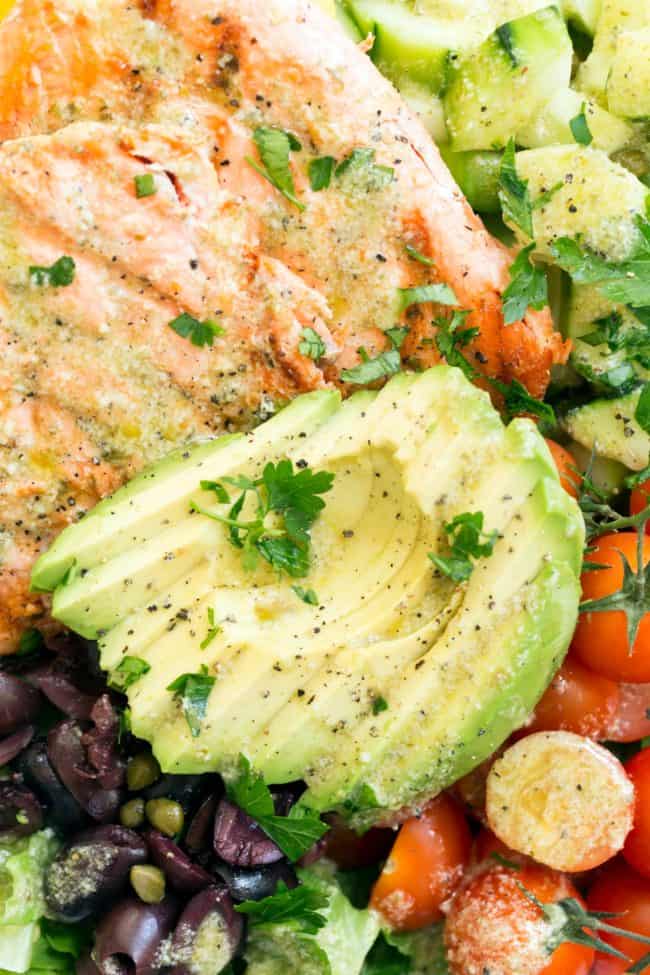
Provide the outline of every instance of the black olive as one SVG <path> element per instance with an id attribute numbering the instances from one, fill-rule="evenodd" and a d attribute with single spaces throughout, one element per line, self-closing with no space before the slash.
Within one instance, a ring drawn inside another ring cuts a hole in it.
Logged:
<path id="1" fill-rule="evenodd" d="M 145 837 L 153 861 L 165 874 L 171 886 L 179 892 L 185 894 L 193 894 L 198 892 L 214 882 L 212 876 L 200 866 L 192 862 L 190 858 L 170 839 L 159 832 L 152 830 L 147 833 Z"/>
<path id="2" fill-rule="evenodd" d="M 4 738 L 0 742 L 0 767 L 7 765 L 25 750 L 33 738 L 35 733 L 35 729 L 33 725 L 26 725 Z"/>
<path id="3" fill-rule="evenodd" d="M 185 845 L 191 852 L 195 854 L 211 846 L 212 842 L 214 819 L 218 801 L 216 796 L 209 796 L 200 805 L 190 823 L 185 838 Z"/>
<path id="4" fill-rule="evenodd" d="M 49 760 L 61 780 L 83 809 L 95 820 L 101 822 L 108 822 L 116 818 L 122 799 L 121 790 L 114 788 L 104 789 L 98 779 L 96 771 L 88 767 L 86 751 L 84 744 L 84 730 L 77 721 L 63 721 L 49 731 L 47 749 Z"/>
<path id="5" fill-rule="evenodd" d="M 192 975 L 200 970 L 202 959 L 209 957 L 210 972 L 221 972 L 234 957 L 243 935 L 244 927 L 242 916 L 234 911 L 232 901 L 226 888 L 213 886 L 196 895 L 185 908 L 174 933 L 167 961 L 173 965 L 170 975 Z"/>
<path id="6" fill-rule="evenodd" d="M 100 970 L 106 975 L 122 971 L 119 966 L 127 962 L 123 970 L 131 975 L 158 975 L 164 963 L 160 957 L 164 942 L 172 930 L 178 914 L 178 903 L 173 897 L 168 896 L 160 904 L 147 904 L 135 897 L 120 901 L 100 922 L 97 928 L 93 955 Z"/>
<path id="7" fill-rule="evenodd" d="M 52 767 L 48 758 L 45 742 L 36 740 L 19 757 L 18 766 L 27 784 L 35 793 L 47 809 L 49 822 L 66 834 L 82 829 L 87 820 L 83 810 L 77 801 L 65 787 Z"/>
<path id="8" fill-rule="evenodd" d="M 258 867 L 279 861 L 283 856 L 281 850 L 247 814 L 224 798 L 220 803 L 215 817 L 213 843 L 214 851 L 219 858 L 232 866 L 247 867 Z"/>
<path id="9" fill-rule="evenodd" d="M 17 676 L 0 671 L 0 735 L 9 735 L 23 725 L 32 721 L 36 718 L 42 705 L 42 698 L 38 691 L 24 680 Z"/>
<path id="10" fill-rule="evenodd" d="M 298 883 L 296 875 L 293 869 L 287 861 L 281 861 L 271 865 L 254 869 L 235 868 L 223 863 L 217 863 L 214 869 L 227 885 L 232 896 L 236 901 L 255 900 L 261 900 L 274 894 L 279 883 L 283 882 L 289 889 L 295 888 Z"/>
<path id="11" fill-rule="evenodd" d="M 0 834 L 19 836 L 28 836 L 42 828 L 43 822 L 43 810 L 35 795 L 25 787 L 7 782 L 1 782 L 0 787 Z"/>

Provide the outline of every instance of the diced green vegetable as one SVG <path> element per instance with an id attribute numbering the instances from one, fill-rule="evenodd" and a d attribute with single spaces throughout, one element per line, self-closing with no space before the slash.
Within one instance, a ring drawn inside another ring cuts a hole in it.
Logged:
<path id="1" fill-rule="evenodd" d="M 650 118 L 650 26 L 638 31 L 623 31 L 618 35 L 615 52 L 607 85 L 607 98 L 610 111 L 625 118 L 643 120 Z"/>

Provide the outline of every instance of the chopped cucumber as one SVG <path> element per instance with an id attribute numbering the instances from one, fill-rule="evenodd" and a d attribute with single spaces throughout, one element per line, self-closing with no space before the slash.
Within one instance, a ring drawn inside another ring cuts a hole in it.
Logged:
<path id="1" fill-rule="evenodd" d="M 617 461 L 595 455 L 593 451 L 574 441 L 567 443 L 567 448 L 576 460 L 576 467 L 583 473 L 589 472 L 589 476 L 594 485 L 608 497 L 620 493 L 625 487 L 625 480 L 630 472 L 624 465 Z"/>
<path id="2" fill-rule="evenodd" d="M 650 27 L 650 3 L 646 0 L 602 0 L 602 12 L 599 19 L 592 52 L 579 69 L 577 75 L 578 88 L 598 99 L 603 105 L 607 104 L 607 85 L 616 52 L 619 35 L 625 31 L 637 31 Z"/>
<path id="3" fill-rule="evenodd" d="M 640 242 L 640 233 L 636 221 L 637 216 L 645 214 L 647 188 L 630 172 L 612 161 L 600 150 L 574 145 L 529 150 L 518 153 L 516 163 L 519 177 L 529 181 L 529 191 L 533 201 L 555 187 L 559 187 L 544 205 L 533 211 L 534 236 L 539 254 L 551 259 L 550 245 L 557 237 L 582 235 L 583 243 L 612 261 L 625 260 Z M 517 228 L 512 227 L 522 240 L 528 242 Z"/>
<path id="4" fill-rule="evenodd" d="M 616 49 L 607 86 L 607 98 L 610 111 L 629 119 L 641 120 L 650 118 L 650 27 L 636 31 L 625 31 L 619 34 L 616 45 Z"/>
<path id="5" fill-rule="evenodd" d="M 594 100 L 585 99 L 584 95 L 569 88 L 556 90 L 549 100 L 518 133 L 517 140 L 522 147 L 535 148 L 553 145 L 574 143 L 575 139 L 569 123 L 584 110 L 585 116 L 589 130 L 593 138 L 592 147 L 601 149 L 609 155 L 620 150 L 630 142 L 634 135 L 632 126 L 599 106 Z"/>
<path id="6" fill-rule="evenodd" d="M 617 461 L 632 470 L 642 470 L 647 466 L 650 454 L 650 435 L 643 430 L 635 420 L 635 413 L 640 394 L 640 389 L 624 397 L 613 399 L 599 399 L 568 413 L 565 419 L 565 427 L 570 436 L 582 446 L 595 451 L 600 456 Z"/>
<path id="7" fill-rule="evenodd" d="M 602 0 L 561 0 L 561 5 L 565 18 L 580 31 L 590 36 L 595 34 L 601 13 L 602 4 Z"/>
<path id="8" fill-rule="evenodd" d="M 452 149 L 458 151 L 498 149 L 525 127 L 557 87 L 569 87 L 573 49 L 564 21 L 556 7 L 548 8 L 502 25 L 474 52 L 454 56 L 451 61 L 450 81 L 444 98 Z"/>
<path id="9" fill-rule="evenodd" d="M 498 194 L 499 172 L 503 153 L 483 151 L 455 153 L 445 146 L 440 150 L 443 158 L 451 173 L 473 209 L 482 213 L 499 214 L 501 210 Z"/>

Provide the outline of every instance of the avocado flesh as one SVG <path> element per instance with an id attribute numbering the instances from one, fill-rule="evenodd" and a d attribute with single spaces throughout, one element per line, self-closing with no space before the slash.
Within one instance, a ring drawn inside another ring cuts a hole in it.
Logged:
<path id="1" fill-rule="evenodd" d="M 62 621 L 74 629 L 115 615 L 116 600 L 103 607 L 105 592 L 119 592 L 120 564 L 126 577 L 129 551 L 142 572 L 128 588 L 128 611 L 100 640 L 102 666 L 111 673 L 125 655 L 142 657 L 152 669 L 128 690 L 134 732 L 150 741 L 165 772 L 231 772 L 243 752 L 272 784 L 303 778 L 308 785 L 302 804 L 320 810 L 337 808 L 361 826 L 449 785 L 489 755 L 532 710 L 568 645 L 577 612 L 583 526 L 576 504 L 563 492 L 545 443 L 530 420 L 516 420 L 506 429 L 485 393 L 470 385 L 458 370 L 440 366 L 420 375 L 399 374 L 380 392 L 358 393 L 339 407 L 336 394 L 320 394 L 320 413 L 311 394 L 307 410 L 299 400 L 249 437 L 215 445 L 198 472 L 194 455 L 179 460 L 167 483 L 180 486 L 182 501 L 160 489 L 155 510 L 141 502 L 147 533 L 134 523 L 128 531 L 139 542 L 131 551 L 119 512 L 133 510 L 130 494 L 112 499 L 109 530 L 102 529 L 104 549 L 112 554 L 58 588 L 54 600 Z M 221 525 L 188 510 L 190 499 L 219 511 L 215 496 L 197 489 L 197 480 L 260 471 L 266 461 L 283 456 L 335 474 L 334 486 L 312 531 L 313 567 L 305 580 L 279 578 L 265 562 L 248 574 Z M 428 552 L 448 553 L 444 523 L 469 510 L 484 512 L 486 529 L 501 535 L 490 558 L 480 559 L 469 582 L 460 586 L 434 572 Z M 197 672 L 205 664 L 216 677 L 199 737 L 193 739 L 178 705 L 166 688 L 181 673 Z M 166 552 L 162 515 L 180 540 L 204 524 L 211 541 L 192 546 L 195 561 L 182 577 L 162 578 L 153 558 L 157 543 L 161 560 Z M 318 593 L 318 606 L 305 605 L 290 589 L 295 582 Z M 222 629 L 203 650 L 210 608 Z M 73 527 L 86 554 L 93 547 L 83 537 L 93 515 Z M 76 543 L 63 535 L 61 550 L 75 559 Z M 388 710 L 373 714 L 378 699 L 386 701 Z M 282 437 L 270 429 L 282 419 Z M 149 491 L 156 471 L 141 483 Z"/>

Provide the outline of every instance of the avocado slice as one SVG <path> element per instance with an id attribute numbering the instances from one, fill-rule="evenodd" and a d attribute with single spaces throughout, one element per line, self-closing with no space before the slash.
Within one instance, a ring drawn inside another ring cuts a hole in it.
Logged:
<path id="1" fill-rule="evenodd" d="M 515 420 L 506 428 L 485 393 L 468 382 L 459 370 L 440 365 L 421 374 L 398 374 L 380 391 L 360 392 L 341 404 L 337 393 L 321 392 L 302 397 L 251 435 L 201 445 L 150 470 L 66 531 L 35 567 L 38 584 L 55 581 L 54 614 L 70 628 L 99 638 L 102 665 L 111 675 L 126 655 L 140 657 L 151 669 L 128 689 L 134 732 L 150 741 L 164 771 L 232 773 L 242 752 L 271 784 L 303 779 L 308 784 L 301 805 L 317 810 L 337 809 L 361 827 L 448 786 L 488 756 L 532 711 L 568 646 L 577 614 L 584 528 L 578 507 L 562 489 L 545 442 L 531 421 Z M 192 499 L 218 506 L 199 481 L 260 472 L 266 462 L 286 457 L 297 465 L 334 472 L 334 483 L 312 532 L 313 564 L 303 584 L 317 593 L 317 605 L 302 602 L 291 588 L 295 580 L 280 578 L 266 563 L 247 573 L 223 526 L 189 510 Z M 445 524 L 461 513 L 481 511 L 486 531 L 499 533 L 492 556 L 478 560 L 469 580 L 460 584 L 435 571 L 428 555 L 449 553 Z M 168 686 L 182 673 L 198 673 L 204 665 L 215 678 L 199 736 L 194 738 Z M 220 627 L 205 646 L 210 618 Z"/>

